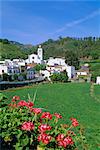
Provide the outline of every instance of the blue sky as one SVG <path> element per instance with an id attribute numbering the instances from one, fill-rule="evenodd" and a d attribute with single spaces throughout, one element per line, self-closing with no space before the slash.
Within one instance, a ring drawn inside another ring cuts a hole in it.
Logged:
<path id="1" fill-rule="evenodd" d="M 69 1 L 57 1 L 50 0 L 44 1 L 20 0 L 4 0 L 0 0 L 1 4 L 0 8 L 1 12 L 0 13 L 0 19 L 1 25 L 0 29 L 1 29 L 0 35 L 1 34 L 0 38 L 7 38 L 10 40 L 18 41 L 25 44 L 38 44 L 49 39 L 49 38 L 56 39 L 60 36 L 64 37 L 67 36 L 73 37 L 94 36 L 100 36 L 100 5 L 99 1 L 94 0 L 90 1 L 91 0 L 85 1 L 87 0 Z"/>

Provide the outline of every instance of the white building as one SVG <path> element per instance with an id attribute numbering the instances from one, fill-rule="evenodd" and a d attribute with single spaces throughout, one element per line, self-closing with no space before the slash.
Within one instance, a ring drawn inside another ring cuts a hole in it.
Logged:
<path id="1" fill-rule="evenodd" d="M 38 52 L 38 57 L 42 62 L 43 60 L 43 50 L 41 46 L 42 45 L 39 45 Z"/>
<path id="2" fill-rule="evenodd" d="M 37 54 L 32 54 L 27 57 L 29 58 L 24 61 L 27 63 L 33 63 L 42 64 L 43 62 L 43 48 L 42 50 L 41 45 L 39 45 L 39 47 L 37 51 Z"/>
<path id="3" fill-rule="evenodd" d="M 8 65 L 7 68 L 8 69 L 7 72 L 9 75 L 19 74 L 20 73 L 20 69 L 18 65 L 16 64 L 11 64 L 13 65 Z"/>
<path id="4" fill-rule="evenodd" d="M 68 77 L 70 79 L 75 77 L 75 67 L 73 66 L 67 66 L 67 71 L 66 69 Z"/>
<path id="5" fill-rule="evenodd" d="M 82 76 L 88 76 L 89 74 L 89 69 L 88 68 L 86 69 L 81 69 L 77 71 L 77 77 Z"/>
<path id="6" fill-rule="evenodd" d="M 0 75 L 2 75 L 4 73 L 8 73 L 8 69 L 6 65 L 2 64 L 1 66 L 0 64 Z"/>
<path id="7" fill-rule="evenodd" d="M 65 60 L 66 59 L 60 58 L 56 58 L 50 57 L 47 61 L 47 65 L 49 66 L 60 65 L 65 66 L 66 65 Z"/>
<path id="8" fill-rule="evenodd" d="M 35 70 L 32 68 L 28 69 L 27 70 L 27 79 L 31 80 L 35 78 Z"/>
<path id="9" fill-rule="evenodd" d="M 98 76 L 96 80 L 96 84 L 100 84 L 100 76 Z"/>
<path id="10" fill-rule="evenodd" d="M 44 77 L 45 78 L 46 78 L 50 81 L 51 80 L 50 77 L 51 74 L 50 71 L 46 70 L 40 70 L 40 75 L 41 73 Z"/>
<path id="11" fill-rule="evenodd" d="M 51 73 L 59 72 L 58 73 L 65 71 L 63 70 L 66 70 L 66 66 L 56 65 L 54 66 L 47 66 L 46 69 Z"/>

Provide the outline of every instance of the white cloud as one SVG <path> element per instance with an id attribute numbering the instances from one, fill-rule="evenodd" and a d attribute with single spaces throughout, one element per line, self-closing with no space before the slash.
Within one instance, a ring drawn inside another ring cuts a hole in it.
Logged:
<path id="1" fill-rule="evenodd" d="M 84 17 L 77 20 L 75 20 L 71 22 L 67 23 L 62 27 L 58 29 L 53 33 L 50 34 L 52 34 L 59 33 L 65 31 L 67 28 L 72 27 L 74 26 L 82 23 L 98 15 L 100 15 L 100 10 L 95 10 L 97 11 L 94 11 L 90 14 Z"/>

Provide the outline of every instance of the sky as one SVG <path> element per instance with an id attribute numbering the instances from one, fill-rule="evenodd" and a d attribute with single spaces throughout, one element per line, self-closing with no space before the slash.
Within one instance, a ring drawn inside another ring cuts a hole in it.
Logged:
<path id="1" fill-rule="evenodd" d="M 32 0 L 0 0 L 1 5 L 0 6 L 0 38 L 6 38 L 10 40 L 17 41 L 24 44 L 32 44 L 34 45 L 39 44 L 50 39 L 58 39 L 59 36 L 66 37 L 68 36 L 73 37 L 77 37 L 96 36 L 100 36 L 100 2 L 97 0 L 68 0 L 70 1 L 66 0 L 65 1 L 61 0 L 57 1 L 49 0 L 42 1 L 44 0 L 36 0 L 38 1 Z"/>

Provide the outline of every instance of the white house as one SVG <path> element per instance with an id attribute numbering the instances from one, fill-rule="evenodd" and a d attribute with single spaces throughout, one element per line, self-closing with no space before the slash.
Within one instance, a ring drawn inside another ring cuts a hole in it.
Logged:
<path id="1" fill-rule="evenodd" d="M 100 76 L 98 76 L 96 80 L 96 84 L 100 84 Z"/>
<path id="2" fill-rule="evenodd" d="M 88 76 L 89 74 L 89 69 L 88 68 L 86 69 L 81 69 L 77 71 L 77 77 L 80 76 Z"/>
<path id="3" fill-rule="evenodd" d="M 0 66 L 0 75 L 2 75 L 4 73 L 8 73 L 8 69 L 6 65 L 2 64 Z"/>
<path id="4" fill-rule="evenodd" d="M 40 74 L 41 74 L 45 77 L 43 78 L 47 78 L 50 82 L 50 75 L 51 75 L 50 71 L 46 70 L 40 70 Z"/>
<path id="5" fill-rule="evenodd" d="M 39 45 L 39 47 L 37 51 L 37 54 L 32 54 L 27 57 L 29 58 L 24 61 L 27 63 L 33 63 L 42 64 L 43 62 L 43 48 L 42 50 L 41 45 Z"/>
<path id="6" fill-rule="evenodd" d="M 33 68 L 29 68 L 28 70 L 27 68 L 27 79 L 31 80 L 35 78 L 35 70 Z"/>
<path id="7" fill-rule="evenodd" d="M 8 72 L 6 72 L 10 75 L 19 74 L 20 73 L 20 69 L 18 65 L 14 64 L 10 65 L 8 65 L 7 68 L 8 68 Z"/>
<path id="8" fill-rule="evenodd" d="M 66 71 L 69 79 L 76 77 L 75 76 L 75 67 L 73 66 L 67 66 L 67 70 Z"/>
<path id="9" fill-rule="evenodd" d="M 66 66 L 59 65 L 56 65 L 52 66 L 47 66 L 46 68 L 49 72 L 53 73 L 58 72 L 59 73 L 64 71 L 65 69 L 66 71 Z"/>
<path id="10" fill-rule="evenodd" d="M 65 60 L 66 59 L 60 58 L 56 58 L 50 57 L 47 61 L 47 65 L 50 66 L 58 65 L 62 65 L 62 66 L 66 65 Z"/>

